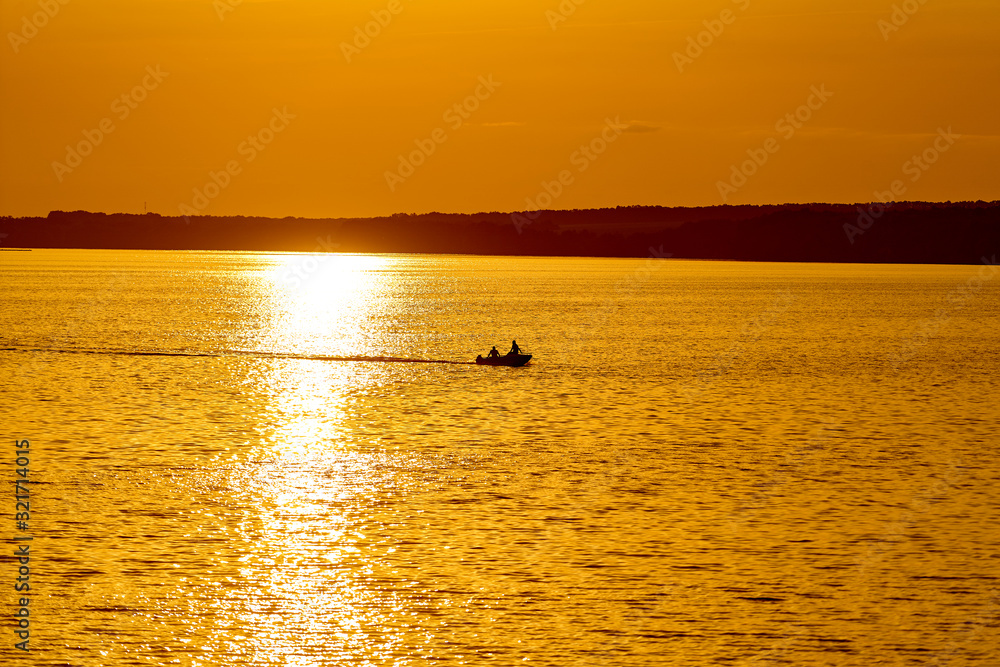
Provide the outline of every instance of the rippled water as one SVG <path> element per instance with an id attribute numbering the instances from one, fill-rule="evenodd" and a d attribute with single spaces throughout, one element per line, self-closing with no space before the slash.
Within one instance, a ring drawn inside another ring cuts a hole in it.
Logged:
<path id="1" fill-rule="evenodd" d="M 459 663 L 609 664 L 992 665 L 1000 663 L 1000 512 L 997 385 L 1000 356 L 1000 273 L 989 267 L 816 265 L 636 260 L 38 250 L 0 253 L 0 426 L 8 439 L 4 478 L 14 480 L 14 438 L 31 438 L 31 525 L 26 533 L 15 530 L 13 492 L 1 507 L 6 535 L 31 535 L 31 654 L 14 650 L 13 625 L 1 633 L 0 662 L 45 665 L 333 665 Z M 513 338 L 535 358 L 522 370 L 469 364 L 495 344 L 504 352 Z M 15 613 L 13 541 L 8 539 L 0 579 L 2 614 Z"/>

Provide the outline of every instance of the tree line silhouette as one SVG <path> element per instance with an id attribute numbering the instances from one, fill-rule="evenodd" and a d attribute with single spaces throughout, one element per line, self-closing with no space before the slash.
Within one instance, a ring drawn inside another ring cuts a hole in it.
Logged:
<path id="1" fill-rule="evenodd" d="M 898 202 L 891 204 L 803 204 L 685 207 L 630 206 L 587 210 L 548 210 L 528 213 L 402 214 L 372 218 L 277 218 L 230 216 L 167 217 L 156 214 L 115 214 L 53 211 L 46 217 L 0 217 L 0 248 L 64 248 L 364 252 L 617 257 L 649 257 L 653 249 L 676 258 L 814 262 L 979 263 L 1000 251 L 1000 202 L 955 202 Z"/>

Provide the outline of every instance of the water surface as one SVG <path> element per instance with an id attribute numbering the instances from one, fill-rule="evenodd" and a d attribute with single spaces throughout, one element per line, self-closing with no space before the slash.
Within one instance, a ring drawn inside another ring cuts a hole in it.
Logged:
<path id="1" fill-rule="evenodd" d="M 602 664 L 993 665 L 999 658 L 1000 599 L 997 372 L 1000 367 L 1000 278 L 990 267 L 816 265 L 645 260 L 38 250 L 0 255 L 0 368 L 5 379 L 0 417 L 7 439 L 32 439 L 33 622 L 29 665 L 302 665 L 466 663 Z M 477 367 L 469 361 L 515 338 L 535 359 L 523 369 Z M 0 604 L 13 611 L 15 594 L 5 582 Z M 9 634 L 0 650 L 22 661 Z M 1 510 L 13 536 L 12 502 Z"/>

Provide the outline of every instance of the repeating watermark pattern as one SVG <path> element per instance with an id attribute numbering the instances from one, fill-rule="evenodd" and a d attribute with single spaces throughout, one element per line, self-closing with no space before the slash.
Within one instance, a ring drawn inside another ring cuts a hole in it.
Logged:
<path id="1" fill-rule="evenodd" d="M 787 634 L 770 646 L 766 652 L 760 653 L 753 656 L 749 659 L 748 664 L 754 665 L 758 664 L 768 666 L 773 665 L 779 662 L 787 664 L 792 661 L 782 658 L 776 658 L 790 649 L 802 638 L 808 636 L 808 632 L 805 628 L 801 628 Z"/>
<path id="2" fill-rule="evenodd" d="M 400 14 L 404 8 L 401 0 L 390 0 L 385 9 L 373 10 L 370 13 L 374 19 L 364 24 L 355 27 L 353 40 L 349 42 L 340 42 L 340 49 L 347 63 L 351 63 L 353 58 L 370 45 L 374 39 L 381 35 L 383 30 L 388 27 L 396 15 Z"/>
<path id="3" fill-rule="evenodd" d="M 896 197 L 901 196 L 905 190 L 905 186 L 902 181 L 896 180 L 890 186 L 890 190 L 885 193 L 876 192 L 875 194 L 879 201 L 870 203 L 866 208 L 856 207 L 859 214 L 857 224 L 845 223 L 843 228 L 849 242 L 853 245 L 857 236 L 862 235 L 895 203 L 889 198 L 883 199 L 881 195 L 886 194 Z"/>
<path id="4" fill-rule="evenodd" d="M 614 286 L 613 293 L 604 299 L 600 305 L 590 311 L 589 321 L 582 324 L 576 331 L 574 336 L 566 336 L 581 341 L 592 339 L 596 331 L 604 328 L 609 320 L 614 316 L 633 295 L 651 279 L 653 273 L 658 271 L 663 264 L 654 260 L 672 258 L 672 253 L 664 252 L 662 244 L 657 248 L 649 247 L 646 261 L 629 275 L 619 279 Z"/>
<path id="5" fill-rule="evenodd" d="M 788 291 L 783 291 L 776 294 L 774 301 L 768 308 L 744 324 L 740 331 L 737 340 L 733 342 L 725 352 L 717 356 L 712 365 L 714 369 L 701 372 L 696 376 L 695 384 L 684 387 L 681 391 L 689 400 L 694 400 L 721 377 L 726 374 L 735 361 L 744 354 L 748 345 L 756 343 L 773 325 L 780 315 L 785 313 L 798 298 L 792 293 Z"/>
<path id="6" fill-rule="evenodd" d="M 576 12 L 578 7 L 584 4 L 587 0 L 562 0 L 556 10 L 548 9 L 545 13 L 545 17 L 554 32 L 560 24 L 566 21 Z"/>
<path id="7" fill-rule="evenodd" d="M 996 253 L 989 258 L 984 256 L 980 259 L 984 265 L 979 267 L 977 273 L 966 281 L 949 292 L 944 299 L 948 305 L 937 309 L 933 318 L 923 320 L 918 324 L 916 332 L 904 343 L 903 348 L 889 357 L 893 372 L 898 372 L 902 366 L 913 358 L 922 347 L 939 334 L 940 330 L 982 290 L 984 284 L 994 279 L 999 271 Z"/>
<path id="8" fill-rule="evenodd" d="M 854 245 L 856 236 L 863 235 L 883 214 L 888 207 L 905 195 L 907 188 L 906 183 L 900 179 L 895 179 L 887 191 L 875 191 L 874 196 L 877 201 L 873 202 L 865 209 L 858 207 L 859 216 L 856 224 L 844 223 L 843 228 L 849 242 Z M 945 152 L 949 150 L 962 135 L 953 132 L 950 125 L 947 130 L 938 127 L 938 134 L 931 145 L 926 148 L 918 155 L 914 155 L 902 165 L 901 169 L 904 175 L 910 175 L 910 182 L 916 182 L 940 157 Z"/>
<path id="9" fill-rule="evenodd" d="M 61 7 L 67 5 L 71 0 L 38 0 L 38 5 L 42 10 L 33 13 L 30 17 L 26 15 L 22 17 L 20 32 L 8 32 L 8 39 L 15 54 L 19 53 L 22 46 L 35 37 L 41 29 L 48 25 L 50 20 L 54 18 L 60 11 Z"/>
<path id="10" fill-rule="evenodd" d="M 768 162 L 770 156 L 778 152 L 782 145 L 776 137 L 768 137 L 760 148 L 746 150 L 749 158 L 738 165 L 731 165 L 729 181 L 717 181 L 716 186 L 724 204 L 730 195 L 735 193 L 762 167 Z M 796 108 L 794 112 L 786 114 L 775 122 L 774 128 L 785 141 L 790 140 L 813 116 L 834 94 L 827 90 L 824 83 L 818 86 L 814 85 L 810 87 L 811 93 L 805 103 Z"/>
<path id="11" fill-rule="evenodd" d="M 543 209 L 549 208 L 556 199 L 571 185 L 575 182 L 575 177 L 570 170 L 564 169 L 559 172 L 553 181 L 542 181 L 540 190 L 534 198 L 530 197 L 525 198 L 528 210 L 523 213 L 515 212 L 510 215 L 518 234 L 522 234 L 523 227 L 532 223 L 540 216 Z M 605 153 L 608 147 L 617 140 L 631 124 L 620 122 L 620 115 L 613 120 L 606 117 L 604 126 L 599 134 L 586 144 L 581 144 L 569 157 L 570 164 L 576 167 L 578 173 L 584 173 L 596 159 Z"/>
<path id="12" fill-rule="evenodd" d="M 879 536 L 871 540 L 868 549 L 855 558 L 851 566 L 840 575 L 841 585 L 850 586 L 851 595 L 860 595 L 858 588 L 864 585 L 874 565 L 886 556 L 930 507 L 939 502 L 952 490 L 961 487 L 963 461 L 953 455 L 948 465 L 932 483 L 926 485 L 904 505 L 904 510 L 896 520 L 888 522 Z M 1000 610 L 1000 598 L 996 589 L 990 589 L 986 607 L 964 622 L 962 632 L 951 634 L 951 640 L 943 651 L 929 659 L 927 664 L 946 665 L 962 647 L 969 644 L 987 628 L 995 627 Z M 786 632 L 755 654 L 746 658 L 744 663 L 767 665 L 792 662 L 787 655 L 797 644 L 815 639 L 815 635 L 810 627 L 802 627 Z M 664 586 L 662 595 L 657 602 L 659 610 L 669 608 L 689 599 L 691 595 L 710 601 L 715 599 L 714 592 L 698 584 L 680 586 L 675 584 Z M 844 430 L 834 422 L 825 422 L 816 434 L 793 454 L 796 458 L 824 449 L 831 431 Z M 765 483 L 765 487 L 772 487 L 785 481 L 788 475 L 782 474 Z M 637 625 L 647 621 L 652 615 L 647 611 L 635 621 Z M 755 498 L 766 499 L 766 493 L 759 493 Z M 793 605 L 795 599 L 788 599 L 784 604 Z M 783 466 L 790 467 L 796 462 L 785 462 Z M 741 507 L 737 512 L 743 513 L 747 508 Z M 760 505 L 756 501 L 749 509 Z"/>
<path id="13" fill-rule="evenodd" d="M 179 203 L 178 210 L 188 223 L 190 216 L 198 215 L 232 183 L 232 179 L 243 172 L 243 164 L 237 159 L 231 159 L 218 171 L 209 171 L 206 183 L 201 187 L 193 188 L 193 197 L 190 203 Z M 250 135 L 238 145 L 236 151 L 243 159 L 244 165 L 253 162 L 274 140 L 276 136 L 285 130 L 296 115 L 289 113 L 286 105 L 282 110 L 273 107 L 271 119 L 257 133 Z"/>
<path id="14" fill-rule="evenodd" d="M 841 578 L 843 582 L 853 581 L 856 588 L 864 585 L 869 569 L 885 556 L 901 539 L 916 520 L 931 504 L 945 495 L 948 490 L 957 486 L 957 471 L 961 466 L 961 461 L 953 457 L 948 470 L 943 476 L 914 496 L 907 504 L 907 508 L 896 521 L 891 522 L 878 538 L 873 540 L 866 551 L 855 559 L 850 571 L 845 571 Z M 765 651 L 754 656 L 749 662 L 756 663 L 767 660 L 767 664 L 779 661 L 776 657 L 786 652 L 800 640 L 809 636 L 808 630 L 804 628 L 789 633 L 774 643 Z M 853 594 L 858 597 L 863 592 L 855 590 Z M 783 658 L 779 662 L 790 662 Z"/>
<path id="15" fill-rule="evenodd" d="M 15 550 L 15 560 L 18 566 L 18 575 L 13 586 L 14 590 L 23 596 L 17 600 L 17 610 L 14 614 L 16 625 L 15 635 L 20 641 L 14 643 L 15 648 L 26 652 L 30 650 L 29 646 L 31 625 L 30 620 L 30 542 L 34 539 L 30 534 L 30 468 L 31 444 L 28 439 L 15 441 L 15 505 L 14 509 L 15 525 L 18 532 L 13 539 Z"/>
<path id="16" fill-rule="evenodd" d="M 82 131 L 83 138 L 74 145 L 67 145 L 64 162 L 53 161 L 52 166 L 57 179 L 61 183 L 67 174 L 71 173 L 83 163 L 83 159 L 92 154 L 97 146 L 101 145 L 107 136 L 114 132 L 117 128 L 111 117 L 104 117 L 94 129 Z M 115 114 L 119 121 L 123 121 L 148 97 L 149 93 L 158 88 L 170 73 L 162 71 L 161 66 L 146 66 L 146 74 L 141 83 L 114 100 L 110 106 L 111 111 Z"/>
<path id="17" fill-rule="evenodd" d="M 236 7 L 242 4 L 243 0 L 213 0 L 213 7 L 215 10 L 220 21 L 224 21 L 227 14 L 235 11 Z"/>
<path id="18" fill-rule="evenodd" d="M 923 489 L 908 502 L 905 509 L 898 518 L 887 524 L 885 529 L 880 532 L 880 536 L 870 542 L 866 551 L 855 559 L 858 577 L 863 577 L 868 569 L 880 561 L 905 535 L 912 527 L 919 517 L 936 499 L 940 499 L 952 488 L 956 486 L 956 472 L 961 462 L 953 458 L 948 469 L 943 478 L 939 478 L 931 485 Z"/>
<path id="19" fill-rule="evenodd" d="M 890 35 L 895 32 L 901 29 L 909 20 L 928 0 L 905 0 L 900 4 L 893 4 L 888 20 L 883 18 L 878 20 L 876 25 L 883 37 L 884 41 L 888 42 Z"/>
<path id="20" fill-rule="evenodd" d="M 911 498 L 899 516 L 894 521 L 888 522 L 877 538 L 870 541 L 866 550 L 855 559 L 855 574 L 859 586 L 854 595 L 867 597 L 870 591 L 868 572 L 888 555 L 898 544 L 903 543 L 920 516 L 932 505 L 943 500 L 953 489 L 958 488 L 961 474 L 959 470 L 964 462 L 953 456 L 946 472 Z"/>
<path id="21" fill-rule="evenodd" d="M 672 55 L 675 65 L 680 73 L 684 72 L 686 67 L 691 64 L 704 53 L 704 51 L 715 43 L 716 39 L 722 35 L 726 27 L 734 23 L 738 16 L 733 10 L 727 8 L 720 12 L 718 18 L 704 20 L 702 23 L 706 28 L 693 36 L 688 36 L 686 40 L 687 44 L 683 52 L 675 51 Z M 741 12 L 745 12 L 750 4 L 750 0 L 731 0 Z"/>
<path id="22" fill-rule="evenodd" d="M 438 127 L 433 130 L 427 138 L 413 140 L 416 148 L 406 155 L 398 154 L 398 165 L 395 171 L 384 171 L 384 177 L 391 192 L 395 192 L 397 186 L 403 183 L 436 152 L 438 146 L 446 142 L 450 136 L 444 128 Z M 456 131 L 463 127 L 474 112 L 480 108 L 482 102 L 487 101 L 502 84 L 494 80 L 492 74 L 478 77 L 479 83 L 473 93 L 460 102 L 454 104 L 443 113 L 442 118 L 452 131 Z"/>
<path id="23" fill-rule="evenodd" d="M 964 622 L 961 630 L 955 633 L 950 634 L 950 639 L 946 647 L 941 654 L 935 655 L 933 664 L 937 667 L 946 667 L 962 646 L 966 646 L 975 641 L 983 632 L 987 628 L 996 627 L 1000 618 L 1000 590 L 990 589 L 989 607 Z"/>
<path id="24" fill-rule="evenodd" d="M 61 331 L 51 334 L 47 339 L 48 344 L 62 345 L 78 331 L 83 321 L 88 320 L 106 312 L 111 304 L 117 297 L 122 287 L 130 284 L 131 274 L 126 272 L 117 272 L 104 285 L 102 291 L 96 292 L 88 298 L 75 300 L 71 309 L 63 316 L 61 324 Z M 22 373 L 34 375 L 44 363 L 42 354 L 30 354 L 30 362 L 19 367 Z"/>
<path id="25" fill-rule="evenodd" d="M 730 528 L 734 531 L 744 526 L 752 517 L 753 513 L 768 504 L 772 495 L 771 490 L 787 485 L 790 481 L 794 467 L 801 467 L 817 452 L 823 450 L 829 442 L 832 436 L 832 432 L 842 429 L 842 424 L 828 420 L 818 426 L 809 438 L 806 443 L 786 455 L 785 460 L 780 466 L 780 472 L 775 473 L 768 479 L 756 485 L 758 489 L 754 494 L 740 504 L 733 512 L 730 517 Z"/>

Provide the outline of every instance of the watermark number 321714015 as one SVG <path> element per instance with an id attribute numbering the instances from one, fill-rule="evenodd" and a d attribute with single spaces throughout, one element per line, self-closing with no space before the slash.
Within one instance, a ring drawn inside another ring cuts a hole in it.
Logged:
<path id="1" fill-rule="evenodd" d="M 30 521 L 29 471 L 31 450 L 29 439 L 15 441 L 15 501 L 14 516 L 17 533 L 13 539 L 15 562 L 17 566 L 17 576 L 13 587 L 20 596 L 17 600 L 14 615 L 16 622 L 15 634 L 17 638 L 14 645 L 17 650 L 29 651 L 30 625 L 30 545 L 32 538 L 29 533 Z"/>

